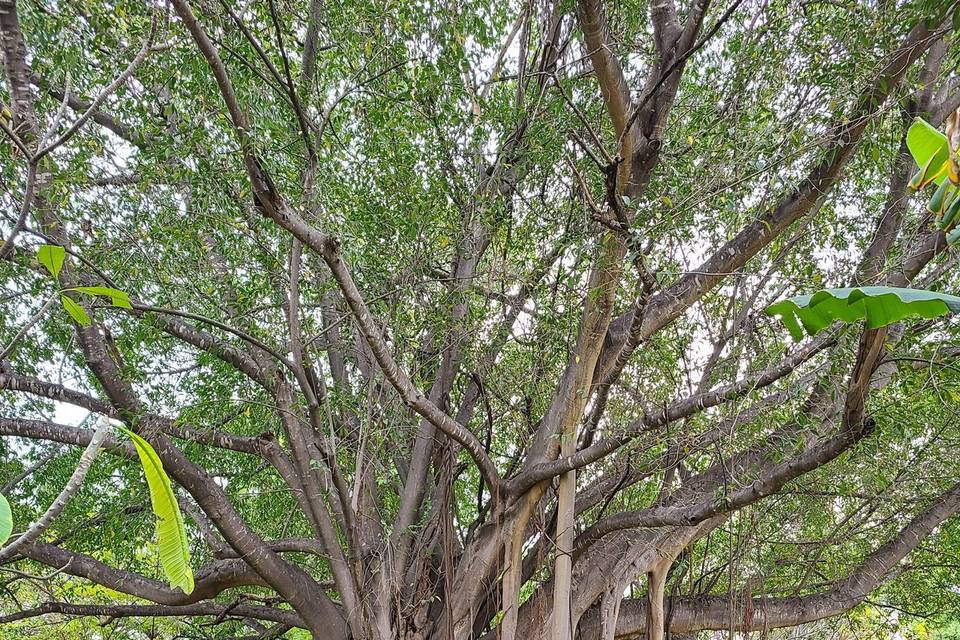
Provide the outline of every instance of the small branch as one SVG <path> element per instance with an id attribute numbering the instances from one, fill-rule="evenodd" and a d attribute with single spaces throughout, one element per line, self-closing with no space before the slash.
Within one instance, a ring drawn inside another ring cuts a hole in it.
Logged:
<path id="1" fill-rule="evenodd" d="M 38 151 L 31 159 L 31 164 L 36 164 L 45 156 L 69 140 L 98 110 L 99 106 L 125 82 L 131 77 L 136 69 L 148 55 L 157 27 L 156 14 L 152 18 L 150 31 L 139 52 L 125 70 L 96 97 L 88 108 L 74 123 L 69 129 L 52 143 Z"/>
<path id="2" fill-rule="evenodd" d="M 0 493 L 5 495 L 17 487 L 22 481 L 42 468 L 61 453 L 62 446 L 56 446 L 43 456 L 35 463 L 16 476 L 12 478 L 2 487 L 0 487 Z"/>
<path id="3" fill-rule="evenodd" d="M 37 172 L 37 168 L 35 164 L 31 163 L 28 167 L 24 196 L 19 216 L 9 236 L 0 248 L 0 260 L 5 260 L 13 253 L 15 246 L 14 242 L 19 234 L 26 228 L 28 216 L 34 200 Z"/>
<path id="4" fill-rule="evenodd" d="M 42 307 L 18 332 L 0 354 L 0 362 L 6 359 L 17 345 L 25 336 L 34 325 L 39 322 L 56 300 L 57 296 L 51 296 Z"/>
<path id="5" fill-rule="evenodd" d="M 121 122 L 112 115 L 95 108 L 90 117 L 95 123 L 108 130 L 120 138 L 142 149 L 145 145 L 145 141 L 131 126 Z M 66 101 L 67 105 L 74 111 L 84 113 L 90 108 L 90 103 L 66 91 L 48 84 L 37 74 L 33 74 L 30 78 L 30 83 L 42 89 L 55 99 Z"/>
<path id="6" fill-rule="evenodd" d="M 595 145 L 603 156 L 607 165 L 612 165 L 614 161 L 606 150 L 598 134 L 586 118 L 582 111 L 572 100 L 565 91 L 556 74 L 552 74 L 554 83 L 564 100 L 575 113 L 588 132 Z M 581 146 L 584 146 L 581 141 Z"/>
<path id="7" fill-rule="evenodd" d="M 71 90 L 71 76 L 68 70 L 65 79 L 63 93 L 60 105 L 49 127 L 37 144 L 38 148 L 43 148 L 46 144 L 48 139 L 53 136 L 55 131 L 59 128 L 60 124 L 65 116 L 66 110 L 69 106 Z"/>
<path id="8" fill-rule="evenodd" d="M 296 372 L 295 365 L 274 349 L 245 332 L 213 319 L 194 313 L 142 304 L 131 301 L 131 306 L 136 310 L 181 317 L 211 325 L 235 336 L 270 355 L 292 372 Z"/>
<path id="9" fill-rule="evenodd" d="M 0 121 L 0 127 L 11 140 L 19 150 L 26 158 L 30 158 L 30 153 L 24 143 L 2 118 Z"/>
<path id="10" fill-rule="evenodd" d="M 36 540 L 62 512 L 69 501 L 79 490 L 87 473 L 95 458 L 110 428 L 110 423 L 106 418 L 102 418 L 87 447 L 82 454 L 77 467 L 63 489 L 44 514 L 26 532 L 4 547 L 0 549 L 0 562 L 11 558 L 22 548 Z"/>

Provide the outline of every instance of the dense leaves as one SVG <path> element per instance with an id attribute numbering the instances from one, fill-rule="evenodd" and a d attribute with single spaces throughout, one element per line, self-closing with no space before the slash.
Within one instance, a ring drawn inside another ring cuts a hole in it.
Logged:
<path id="1" fill-rule="evenodd" d="M 920 638 L 956 627 L 960 614 L 958 521 L 946 510 L 960 474 L 958 303 L 957 255 L 960 196 L 950 178 L 957 130 L 947 126 L 959 103 L 954 1 L 798 2 L 787 0 L 560 2 L 285 0 L 162 3 L 0 0 L 0 44 L 8 43 L 15 8 L 24 51 L 5 50 L 0 99 L 0 484 L 18 522 L 33 522 L 63 487 L 98 415 L 121 421 L 132 431 L 107 443 L 83 485 L 38 544 L 0 569 L 0 637 L 235 637 L 539 640 L 553 633 L 555 605 L 565 599 L 580 637 L 599 638 L 619 610 L 619 639 L 646 635 L 648 592 L 668 608 L 674 638 L 693 631 L 777 635 L 776 613 L 813 612 L 797 635 Z M 881 344 L 864 343 L 879 326 L 889 327 Z M 932 508 L 931 527 L 907 529 Z M 569 561 L 570 589 L 556 588 Z M 559 494 L 573 486 L 573 509 Z"/>

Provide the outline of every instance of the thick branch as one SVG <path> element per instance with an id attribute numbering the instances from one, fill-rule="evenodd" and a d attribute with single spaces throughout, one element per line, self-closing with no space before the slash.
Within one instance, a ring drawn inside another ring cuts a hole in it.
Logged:
<path id="1" fill-rule="evenodd" d="M 873 115 L 897 86 L 909 67 L 937 38 L 922 19 L 886 63 L 874 82 L 860 94 L 855 106 L 841 124 L 835 127 L 832 142 L 824 156 L 797 189 L 785 195 L 777 206 L 761 215 L 715 252 L 701 265 L 652 298 L 644 311 L 640 337 L 646 339 L 678 316 L 697 300 L 720 283 L 728 273 L 736 271 L 794 222 L 810 211 L 838 181 Z M 610 358 L 619 350 L 617 346 Z"/>
<path id="2" fill-rule="evenodd" d="M 622 512 L 599 521 L 582 534 L 578 542 L 579 547 L 614 531 L 628 528 L 657 527 L 676 525 L 693 526 L 712 517 L 739 509 L 777 492 L 792 480 L 833 460 L 868 434 L 872 428 L 872 423 L 868 422 L 862 427 L 844 429 L 840 434 L 808 449 L 795 458 L 772 467 L 751 483 L 721 498 L 689 506 L 673 506 L 655 507 L 629 512 Z"/>
<path id="3" fill-rule="evenodd" d="M 248 144 L 248 124 L 238 102 L 225 68 L 212 43 L 197 21 L 186 0 L 174 0 L 175 8 L 213 72 L 243 148 L 245 162 L 258 209 L 262 214 L 271 219 L 321 256 L 330 268 L 384 374 L 408 405 L 467 450 L 476 463 L 481 474 L 492 490 L 500 485 L 499 475 L 479 440 L 467 429 L 441 410 L 419 391 L 394 359 L 371 316 L 339 252 L 339 241 L 316 230 L 288 206 L 276 190 L 272 180 Z"/>
<path id="4" fill-rule="evenodd" d="M 873 552 L 845 578 L 833 584 L 829 589 L 816 594 L 786 598 L 754 598 L 748 607 L 730 607 L 731 597 L 727 595 L 675 599 L 666 616 L 671 631 L 677 633 L 701 630 L 727 630 L 744 631 L 800 625 L 840 614 L 859 604 L 882 583 L 885 578 L 900 562 L 941 524 L 960 511 L 960 482 L 936 499 L 929 507 L 916 517 L 891 540 Z M 621 606 L 617 638 L 643 638 L 647 619 L 645 602 L 641 600 L 625 600 Z M 584 638 L 598 638 L 599 625 L 595 615 L 591 615 L 580 624 Z M 732 601 L 744 603 L 743 594 L 737 594 Z M 744 616 L 748 609 L 753 615 Z"/>
<path id="5" fill-rule="evenodd" d="M 85 578 L 95 583 L 123 593 L 146 599 L 160 604 L 171 605 L 191 604 L 217 595 L 227 589 L 240 586 L 269 586 L 243 559 L 218 560 L 199 569 L 195 574 L 195 590 L 188 595 L 163 583 L 132 572 L 111 567 L 90 556 L 48 544 L 34 543 L 21 551 L 22 555 L 42 564 L 59 569 L 67 574 Z"/>
<path id="6" fill-rule="evenodd" d="M 760 372 L 756 375 L 705 393 L 681 399 L 655 414 L 645 414 L 643 418 L 627 426 L 622 433 L 608 437 L 572 455 L 536 465 L 510 481 L 508 487 L 511 492 L 521 493 L 538 482 L 557 475 L 573 468 L 579 468 L 603 458 L 626 444 L 639 434 L 693 415 L 708 408 L 716 406 L 743 396 L 753 391 L 770 385 L 793 372 L 797 367 L 834 343 L 834 337 L 825 333 L 776 365 Z"/>
<path id="7" fill-rule="evenodd" d="M 60 602 L 46 602 L 35 608 L 22 610 L 12 614 L 0 617 L 0 624 L 10 623 L 31 618 L 53 614 L 72 616 L 90 616 L 116 618 L 127 617 L 166 617 L 207 616 L 247 618 L 275 622 L 294 627 L 304 627 L 302 620 L 292 611 L 254 605 L 205 603 L 177 606 L 151 605 L 110 605 L 76 604 Z"/>
<path id="8" fill-rule="evenodd" d="M 577 3 L 577 15 L 580 22 L 589 56 L 605 102 L 616 132 L 619 137 L 626 127 L 631 101 L 629 87 L 620 64 L 615 55 L 611 45 L 609 29 L 607 24 L 603 0 L 582 0 Z"/>
<path id="9" fill-rule="evenodd" d="M 120 414 L 115 408 L 101 400 L 58 384 L 43 381 L 27 376 L 0 373 L 0 390 L 5 389 L 26 393 L 86 409 L 90 412 L 113 418 L 119 418 Z M 260 455 L 260 445 L 257 439 L 239 436 L 219 431 L 186 425 L 162 416 L 146 413 L 141 418 L 170 436 L 221 448 L 256 455 Z"/>

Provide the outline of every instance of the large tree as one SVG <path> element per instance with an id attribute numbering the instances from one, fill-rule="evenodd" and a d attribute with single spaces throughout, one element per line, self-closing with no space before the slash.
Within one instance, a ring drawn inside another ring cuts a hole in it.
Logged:
<path id="1" fill-rule="evenodd" d="M 846 323 L 795 344 L 764 308 L 782 297 L 833 286 L 960 287 L 954 250 L 908 182 L 915 169 L 905 132 L 916 116 L 940 128 L 960 104 L 954 2 L 739 0 L 453 2 L 280 0 L 0 1 L 3 93 L 0 229 L 0 472 L 19 533 L 46 511 L 74 472 L 101 416 L 118 421 L 153 444 L 185 516 L 196 587 L 190 594 L 169 586 L 157 563 L 153 516 L 133 444 L 111 431 L 85 480 L 46 530 L 0 558 L 0 636 L 35 633 L 37 617 L 84 638 L 98 624 L 157 635 L 400 639 L 695 637 L 698 631 L 763 632 L 841 616 L 866 600 L 907 613 L 947 617 L 956 610 L 960 487 L 956 326 L 947 319 L 909 321 L 877 329 Z M 132 302 L 127 309 L 77 286 L 123 290 Z M 59 271 L 37 256 L 40 245 L 63 247 L 66 259 Z"/>

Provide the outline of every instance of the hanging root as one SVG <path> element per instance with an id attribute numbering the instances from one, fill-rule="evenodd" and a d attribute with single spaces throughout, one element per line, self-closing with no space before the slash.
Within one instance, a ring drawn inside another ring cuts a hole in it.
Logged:
<path id="1" fill-rule="evenodd" d="M 648 605 L 647 636 L 648 640 L 664 640 L 665 634 L 665 625 L 664 602 L 666 577 L 672 560 L 664 560 L 653 565 L 647 575 L 648 579 Z"/>

